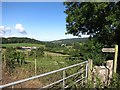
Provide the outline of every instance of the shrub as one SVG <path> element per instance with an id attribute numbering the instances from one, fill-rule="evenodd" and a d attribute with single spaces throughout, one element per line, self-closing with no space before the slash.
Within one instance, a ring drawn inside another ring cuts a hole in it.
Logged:
<path id="1" fill-rule="evenodd" d="M 114 74 L 110 84 L 108 87 L 109 88 L 113 88 L 120 89 L 120 75 L 118 74 Z"/>
<path id="2" fill-rule="evenodd" d="M 84 60 L 92 59 L 94 64 L 96 65 L 100 65 L 104 64 L 105 58 L 104 52 L 103 54 L 101 48 L 102 50 L 102 44 L 98 43 L 97 44 L 94 40 L 90 40 L 86 42 L 81 44 L 79 43 L 74 44 L 73 49 L 73 51 L 69 54 L 73 57 L 83 57 Z"/>
<path id="3" fill-rule="evenodd" d="M 5 61 L 6 65 L 7 68 L 12 70 L 13 69 L 17 66 L 15 65 L 19 65 L 19 66 L 23 64 L 24 62 L 25 64 L 25 53 L 23 52 L 18 51 L 14 48 L 10 47 L 11 48 L 7 48 L 5 52 L 3 54 L 5 55 L 2 55 L 6 57 L 3 58 L 6 62 Z"/>
<path id="4" fill-rule="evenodd" d="M 45 56 L 44 55 L 44 48 L 42 47 L 40 47 L 36 49 L 32 49 L 30 52 L 29 56 L 33 56 L 37 58 Z"/>

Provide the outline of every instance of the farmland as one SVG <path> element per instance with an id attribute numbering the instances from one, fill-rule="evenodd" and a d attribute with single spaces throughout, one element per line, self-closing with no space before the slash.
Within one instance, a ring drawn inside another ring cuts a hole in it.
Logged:
<path id="1" fill-rule="evenodd" d="M 44 47 L 45 45 L 38 44 L 26 43 L 12 43 L 10 44 L 2 44 L 2 47 L 8 47 L 6 48 L 11 47 L 18 47 L 22 46 L 33 47 L 31 46 L 40 47 Z"/>
<path id="2" fill-rule="evenodd" d="M 93 64 L 96 65 L 100 65 L 104 64 L 105 58 L 106 58 L 104 54 L 102 53 L 101 48 L 102 48 L 101 44 L 97 43 L 95 44 L 94 40 L 87 40 L 89 41 L 81 42 L 71 42 L 63 43 L 55 41 L 56 42 L 40 42 L 28 43 L 22 42 L 24 43 L 10 43 L 2 44 L 3 50 L 2 48 L 3 74 L 3 79 L 2 83 L 4 84 L 19 80 L 42 74 L 55 70 L 79 63 L 80 63 L 89 59 L 89 58 L 93 59 Z M 41 87 L 45 85 L 49 84 L 57 80 L 60 80 L 63 76 L 62 77 L 63 73 L 62 72 L 58 72 L 53 74 L 27 82 L 25 84 L 15 85 L 16 87 L 29 88 L 34 88 Z M 66 76 L 70 75 L 81 69 L 81 67 L 84 67 L 85 69 L 85 65 L 81 66 L 72 68 L 66 71 Z M 81 79 L 81 75 L 77 75 L 67 80 L 66 81 L 66 82 L 71 83 L 75 80 L 76 80 L 76 77 L 80 77 Z M 61 87 L 61 84 L 56 87 Z"/>
<path id="3" fill-rule="evenodd" d="M 71 55 L 67 53 L 64 52 L 69 49 L 70 46 L 71 48 L 73 47 L 69 45 L 69 46 L 62 47 L 61 45 L 57 43 L 58 44 L 53 43 L 55 44 L 49 43 L 48 42 L 44 44 L 38 43 L 12 43 L 2 44 L 3 49 L 2 52 L 3 68 L 3 84 L 19 80 L 33 76 L 45 73 L 51 71 L 55 70 L 68 66 L 81 62 L 81 60 L 69 60 L 69 57 L 71 57 Z M 18 47 L 35 47 L 39 49 L 40 47 L 40 51 L 32 50 L 28 50 L 18 49 Z M 40 83 L 43 84 L 47 83 L 46 82 L 46 79 L 50 77 L 45 77 L 47 78 L 42 79 Z M 54 75 L 54 77 L 59 78 L 61 77 L 61 74 L 56 74 L 58 75 Z M 31 84 L 32 88 L 35 87 L 34 83 L 30 82 L 27 84 Z M 50 81 L 50 82 L 55 80 L 57 79 L 53 78 Z M 13 49 L 6 51 L 7 49 L 11 49 L 9 48 L 13 48 Z M 36 83 L 39 83 L 39 81 L 35 80 Z M 9 61 L 10 60 L 11 57 L 12 61 Z M 8 60 L 9 62 L 9 64 L 8 65 Z M 25 86 L 28 87 L 28 86 L 29 85 Z M 6 53 L 9 52 L 8 54 Z M 19 55 L 21 56 L 18 56 Z M 15 58 L 12 58 L 13 57 Z"/>

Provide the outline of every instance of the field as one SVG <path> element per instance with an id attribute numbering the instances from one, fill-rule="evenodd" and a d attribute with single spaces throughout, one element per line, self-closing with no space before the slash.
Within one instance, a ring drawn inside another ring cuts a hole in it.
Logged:
<path id="1" fill-rule="evenodd" d="M 44 51 L 44 55 L 43 57 L 35 58 L 35 56 L 29 56 L 25 56 L 25 61 L 28 63 L 24 64 L 20 65 L 22 66 L 17 65 L 17 64 L 16 62 L 16 67 L 14 69 L 10 69 L 10 72 L 7 71 L 9 70 L 4 69 L 3 72 L 3 84 L 8 83 L 19 80 L 23 79 L 37 75 L 38 75 L 48 72 L 62 68 L 68 66 L 81 62 L 81 60 L 77 60 L 73 61 L 68 59 L 68 56 L 70 55 L 65 55 L 60 53 L 50 52 L 48 51 Z M 62 73 L 60 72 L 61 73 L 56 73 L 52 75 L 50 75 L 41 79 L 34 80 L 33 82 L 31 81 L 22 86 L 23 87 L 28 87 L 30 86 L 32 88 L 36 88 L 34 87 L 42 86 L 59 79 L 62 78 Z M 26 46 L 31 46 L 42 47 L 45 45 L 33 44 L 28 44 L 24 43 L 18 44 L 19 43 L 15 44 L 3 44 L 3 46 L 8 47 Z M 31 51 L 21 50 L 16 50 L 19 52 L 23 52 L 27 54 L 25 55 L 27 55 L 28 51 L 29 52 Z M 36 83 L 38 83 L 38 86 L 36 86 L 35 82 Z M 71 73 L 71 71 L 68 71 L 68 73 Z M 72 72 L 73 72 L 76 70 L 74 69 Z M 18 86 L 16 87 L 22 87 L 20 86 Z M 6 49 L 2 50 L 5 51 L 5 50 Z M 36 59 L 36 63 L 35 61 Z"/>
<path id="2" fill-rule="evenodd" d="M 67 57 L 57 56 L 45 56 L 47 57 L 40 58 L 36 60 L 36 73 L 35 70 L 35 60 L 33 59 L 32 58 L 28 64 L 24 64 L 20 67 L 16 67 L 13 71 L 12 73 L 6 73 L 6 70 L 3 76 L 4 82 L 2 83 L 7 83 L 23 79 L 37 75 L 38 75 L 51 71 L 55 70 L 68 66 L 75 64 L 82 61 L 78 60 L 79 61 L 70 61 L 67 59 L 65 58 Z M 29 83 L 22 84 L 22 87 L 26 87 L 24 88 L 28 87 L 31 88 L 29 87 L 33 88 L 40 87 L 44 85 L 46 85 L 57 80 L 61 79 L 62 77 L 62 72 L 58 72 L 60 73 L 54 73 L 56 74 L 49 75 L 45 77 L 33 80 L 28 82 Z M 76 70 L 74 68 L 71 72 L 71 70 L 67 71 L 67 74 L 72 73 Z M 19 86 L 20 85 L 16 85 L 16 87 L 21 87 L 21 85 Z"/>
<path id="3" fill-rule="evenodd" d="M 24 46 L 33 47 L 31 46 L 40 47 L 44 47 L 46 45 L 37 44 L 25 43 L 14 43 L 10 44 L 2 44 L 2 47 L 17 47 Z"/>

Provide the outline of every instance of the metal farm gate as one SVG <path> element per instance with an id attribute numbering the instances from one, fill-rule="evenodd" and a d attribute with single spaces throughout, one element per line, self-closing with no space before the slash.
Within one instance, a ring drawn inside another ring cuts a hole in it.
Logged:
<path id="1" fill-rule="evenodd" d="M 48 88 L 59 83 L 61 83 L 62 86 L 61 87 L 63 90 L 70 87 L 75 84 L 79 82 L 86 83 L 87 83 L 88 73 L 88 61 L 86 61 L 76 64 L 63 68 L 49 72 L 43 74 L 37 75 L 32 77 L 17 81 L 2 85 L 0 85 L 0 89 L 8 88 L 12 88 L 14 90 L 15 86 L 15 85 L 30 81 L 30 80 L 34 80 L 40 78 L 42 78 L 46 76 L 51 75 L 58 72 L 61 72 L 61 76 L 62 78 L 56 81 L 46 85 L 42 87 L 40 87 L 41 89 L 46 88 Z M 82 77 L 78 78 L 73 82 L 68 85 L 66 81 L 66 80 L 71 78 L 75 76 L 77 75 Z M 76 72 L 73 73 L 69 75 L 67 75 L 68 70 L 74 68 L 77 67 Z"/>

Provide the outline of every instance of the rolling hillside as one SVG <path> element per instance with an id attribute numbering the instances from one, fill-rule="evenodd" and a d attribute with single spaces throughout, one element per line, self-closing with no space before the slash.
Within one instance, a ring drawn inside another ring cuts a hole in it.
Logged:
<path id="1" fill-rule="evenodd" d="M 31 38 L 23 37 L 12 37 L 6 38 L 2 37 L 2 44 L 6 44 L 17 43 L 26 43 L 39 44 L 44 44 L 44 42 L 36 40 Z"/>
<path id="2" fill-rule="evenodd" d="M 73 42 L 71 43 L 80 42 L 84 42 L 88 40 L 88 38 L 72 38 L 68 39 L 63 39 L 52 41 L 54 43 L 62 43 L 67 44 Z"/>
<path id="3" fill-rule="evenodd" d="M 47 45 L 51 44 L 52 45 L 65 44 L 69 44 L 77 42 L 84 42 L 88 40 L 88 38 L 78 38 L 64 39 L 56 40 L 47 42 L 45 41 L 40 41 L 38 40 L 25 37 L 14 37 L 4 38 L 3 36 L 2 41 L 3 46 L 9 47 L 10 46 L 31 46 L 32 43 L 32 45 L 35 44 L 39 44 L 36 46 L 43 45 Z"/>

